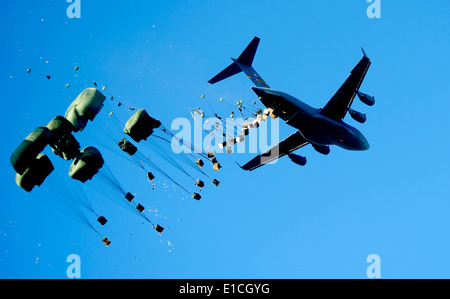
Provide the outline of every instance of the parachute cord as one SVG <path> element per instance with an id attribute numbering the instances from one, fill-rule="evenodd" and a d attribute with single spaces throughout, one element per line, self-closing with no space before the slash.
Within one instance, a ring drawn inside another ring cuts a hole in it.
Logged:
<path id="1" fill-rule="evenodd" d="M 152 144 L 155 147 L 159 149 L 159 151 L 158 152 L 162 154 L 162 156 L 166 158 L 167 161 L 175 167 L 193 180 L 195 181 L 195 180 L 189 173 L 185 171 L 183 167 L 176 162 L 171 156 L 167 154 L 167 152 L 163 149 L 156 143 L 152 140 L 149 140 Z"/>
<path id="2" fill-rule="evenodd" d="M 209 132 L 203 128 L 203 125 L 197 121 L 197 120 L 192 112 L 193 111 L 189 111 L 189 112 L 196 123 L 201 126 L 202 130 L 208 134 L 212 133 L 212 135 L 216 138 L 214 139 L 222 140 L 225 135 L 224 136 L 223 131 L 221 136 L 217 136 L 214 132 L 217 130 L 215 128 L 213 131 Z M 222 127 L 223 125 L 223 121 L 220 119 L 222 122 Z"/>
<path id="3" fill-rule="evenodd" d="M 52 185 L 56 187 L 52 190 L 69 201 L 76 201 L 80 205 L 85 208 L 92 213 L 96 214 L 91 203 L 82 189 L 68 187 L 67 180 L 63 178 L 57 173 L 58 178 L 54 177 L 50 179 Z"/>
<path id="4" fill-rule="evenodd" d="M 105 163 L 102 168 L 100 170 L 98 174 L 101 175 L 101 176 L 107 180 L 105 181 L 110 183 L 110 187 L 112 187 L 119 191 L 122 195 L 126 195 L 126 193 L 124 189 L 119 182 L 112 173 L 109 168 Z"/>
<path id="5" fill-rule="evenodd" d="M 254 110 L 256 113 L 258 107 L 252 104 L 247 104 L 253 107 L 251 108 L 247 108 L 246 106 L 242 106 L 243 109 L 247 110 L 251 113 L 250 109 L 251 110 L 252 109 L 256 109 Z M 221 101 L 228 105 L 234 108 L 236 108 L 236 106 L 232 104 L 225 100 Z"/>
<path id="6" fill-rule="evenodd" d="M 119 133 L 123 133 L 123 129 L 125 125 L 116 115 L 117 114 L 112 111 L 113 110 L 110 106 L 110 105 L 109 101 L 106 101 L 105 105 L 112 113 L 109 114 L 108 118 L 111 118 L 115 120 L 111 122 L 116 128 Z"/>
<path id="7" fill-rule="evenodd" d="M 213 108 L 210 104 L 207 99 L 205 100 L 207 104 L 210 108 L 214 115 L 217 115 Z"/>
<path id="8" fill-rule="evenodd" d="M 101 234 L 94 228 L 90 222 L 88 224 L 90 228 L 102 238 L 103 238 Z"/>
<path id="9" fill-rule="evenodd" d="M 242 111 L 242 109 L 238 109 L 240 113 L 244 119 L 246 118 Z"/>
<path id="10" fill-rule="evenodd" d="M 50 79 L 51 79 L 51 76 L 49 75 L 45 75 L 38 72 L 37 71 L 36 75 L 38 75 L 45 78 Z M 27 73 L 29 73 L 34 74 L 34 72 L 31 72 L 31 69 L 27 69 Z"/>
<path id="11" fill-rule="evenodd" d="M 43 187 L 49 190 L 59 197 L 61 200 L 57 202 L 53 200 L 48 200 L 46 196 L 45 199 L 47 201 L 56 208 L 80 223 L 83 224 L 97 232 L 81 209 L 80 206 L 91 212 L 97 216 L 97 214 L 94 210 L 92 206 L 83 191 L 76 188 L 69 188 L 71 182 L 66 183 L 64 177 L 60 176 L 58 171 L 55 171 L 55 173 L 49 176 L 46 183 Z M 81 197 L 80 199 L 80 193 L 76 192 L 78 191 L 82 192 Z M 69 209 L 64 209 L 63 206 L 67 207 Z"/>
<path id="12" fill-rule="evenodd" d="M 116 99 L 110 92 L 110 88 L 105 86 L 103 86 L 102 89 L 102 91 L 106 91 L 106 93 L 110 96 L 110 100 L 112 101 L 116 100 L 117 101 L 118 105 L 118 106 L 122 106 L 122 105 L 129 109 L 130 110 L 134 111 L 136 109 L 133 107 L 131 107 L 126 104 L 123 102 L 117 100 Z"/>
<path id="13" fill-rule="evenodd" d="M 183 146 L 186 142 L 186 146 L 190 147 L 191 151 L 192 151 L 195 153 L 197 153 L 205 158 L 207 158 L 207 156 L 203 151 L 203 149 L 201 149 L 201 150 L 197 148 L 192 144 L 188 141 L 183 140 Z M 177 137 L 169 130 L 162 126 L 162 131 L 171 137 L 171 139 L 176 139 L 179 143 L 181 140 L 181 139 Z M 168 140 L 166 141 L 170 143 L 171 143 L 171 141 L 169 142 Z M 158 136 L 160 139 L 161 137 Z M 205 132 L 207 132 L 206 130 Z M 154 135 L 156 136 L 158 135 Z"/>
<path id="14" fill-rule="evenodd" d="M 142 163 L 144 161 L 142 157 L 143 157 L 143 154 L 141 158 L 139 158 L 136 154 L 132 156 L 135 164 L 139 167 L 145 171 L 146 171 L 145 168 Z M 145 160 L 145 157 L 144 158 Z"/>
<path id="15" fill-rule="evenodd" d="M 224 137 L 229 133 L 231 132 L 232 137 L 233 136 L 237 135 L 235 131 L 234 131 L 237 127 L 238 126 L 241 127 L 242 129 L 242 125 L 241 125 L 235 121 L 234 118 L 230 118 L 234 120 L 233 121 L 237 126 L 234 126 L 234 130 L 232 131 L 228 128 L 226 120 L 220 117 L 217 117 L 217 114 L 214 115 L 221 121 L 222 127 L 223 129 L 225 126 L 226 131 L 225 133 L 222 129 L 222 136 L 224 136 Z M 205 130 L 203 131 L 207 132 L 208 134 L 210 133 Z M 216 130 L 215 128 L 214 132 Z M 215 137 L 217 136 L 215 135 L 214 135 Z M 244 117 L 245 119 L 245 116 Z"/>
<path id="16" fill-rule="evenodd" d="M 185 160 L 186 164 L 197 171 L 201 173 L 207 177 L 210 178 L 209 176 L 193 163 L 191 162 L 193 161 Z M 152 137 L 155 137 L 168 143 L 170 144 L 172 143 L 168 140 L 162 137 L 155 134 L 153 134 Z M 192 158 L 196 160 L 197 158 L 194 154 L 190 153 L 187 154 L 192 157 Z M 202 154 L 202 157 L 207 158 L 207 156 L 203 156 Z M 177 146 L 180 148 L 182 147 Z"/>
<path id="17" fill-rule="evenodd" d="M 143 218 L 153 226 L 155 225 L 152 223 L 152 222 L 146 215 L 142 214 L 141 214 Z"/>
<path id="18" fill-rule="evenodd" d="M 179 187 L 189 194 L 190 192 L 178 183 L 173 179 L 165 172 L 155 164 L 152 162 L 146 159 L 145 160 L 141 160 L 143 161 L 155 169 L 160 173 L 170 180 Z"/>

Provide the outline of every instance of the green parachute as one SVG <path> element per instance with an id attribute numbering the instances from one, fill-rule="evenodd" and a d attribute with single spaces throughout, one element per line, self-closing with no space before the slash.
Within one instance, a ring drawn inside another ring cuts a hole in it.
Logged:
<path id="1" fill-rule="evenodd" d="M 103 226 L 107 223 L 107 218 L 96 213 L 84 192 L 79 188 L 89 181 L 97 177 L 105 183 L 105 189 L 110 189 L 121 195 L 122 200 L 128 203 L 132 201 L 128 200 L 130 193 L 125 191 L 112 172 L 108 168 L 99 150 L 91 145 L 80 150 L 80 145 L 73 133 L 84 131 L 89 121 L 93 121 L 102 109 L 106 98 L 101 92 L 94 88 L 87 88 L 77 96 L 75 100 L 70 104 L 64 116 L 56 116 L 45 126 L 39 127 L 32 131 L 19 145 L 14 151 L 10 158 L 11 165 L 16 172 L 15 181 L 18 186 L 29 193 L 49 179 L 49 188 L 57 193 L 61 200 L 59 207 L 64 203 L 76 218 L 91 228 L 102 237 L 102 241 L 108 246 L 112 243 L 97 231 L 79 207 L 84 207 L 95 214 L 99 223 Z M 51 179 L 55 169 L 50 159 L 43 151 L 48 145 L 52 152 L 64 160 L 72 162 L 68 170 L 69 177 L 84 184 L 79 187 L 72 188 L 63 183 L 64 179 L 60 177 Z M 132 130 L 130 132 L 134 138 L 146 138 L 147 132 Z M 149 116 L 145 116 L 141 110 L 134 121 L 148 123 Z M 133 209 L 140 215 L 145 209 L 140 203 Z M 162 226 L 154 226 L 158 228 L 158 232 L 162 232 Z M 146 216 L 142 215 L 143 218 L 151 222 Z"/>
<path id="2" fill-rule="evenodd" d="M 88 88 L 83 91 L 70 105 L 65 114 L 65 118 L 70 121 L 74 128 L 74 132 L 82 131 L 86 126 L 89 120 L 93 121 L 96 115 L 99 113 L 103 106 L 104 101 L 106 98 L 101 92 L 94 88 Z"/>

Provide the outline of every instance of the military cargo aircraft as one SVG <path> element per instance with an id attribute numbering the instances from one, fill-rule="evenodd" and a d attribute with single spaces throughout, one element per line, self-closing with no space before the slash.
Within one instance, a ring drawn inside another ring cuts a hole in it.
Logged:
<path id="1" fill-rule="evenodd" d="M 276 117 L 280 117 L 289 125 L 299 130 L 266 152 L 257 156 L 241 167 L 243 170 L 251 171 L 286 155 L 295 163 L 304 166 L 306 162 L 306 157 L 291 153 L 306 145 L 311 144 L 316 151 L 327 156 L 330 151 L 330 145 L 335 145 L 347 150 L 360 151 L 369 150 L 369 143 L 361 132 L 343 121 L 347 111 L 355 121 L 362 123 L 366 122 L 366 115 L 350 108 L 356 95 L 365 104 L 371 106 L 375 104 L 375 98 L 358 90 L 371 64 L 371 62 L 362 48 L 363 57 L 353 69 L 349 76 L 338 90 L 323 108 L 318 109 L 310 106 L 287 93 L 271 88 L 254 69 L 252 65 L 260 39 L 256 36 L 237 59 L 231 58 L 233 63 L 207 82 L 213 84 L 243 71 L 256 86 L 251 87 L 264 105 L 271 110 Z"/>

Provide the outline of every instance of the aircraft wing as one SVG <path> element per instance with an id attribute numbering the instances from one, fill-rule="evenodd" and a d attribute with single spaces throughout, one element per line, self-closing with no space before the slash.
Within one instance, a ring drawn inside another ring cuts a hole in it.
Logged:
<path id="1" fill-rule="evenodd" d="M 344 118 L 347 112 L 347 107 L 350 107 L 356 95 L 356 93 L 359 89 L 366 74 L 370 66 L 371 62 L 363 49 L 363 57 L 351 72 L 351 74 L 325 106 L 322 110 L 322 113 L 331 118 L 338 120 Z"/>
<path id="2" fill-rule="evenodd" d="M 299 131 L 291 135 L 266 152 L 262 154 L 257 156 L 245 164 L 241 168 L 248 171 L 251 171 L 292 152 L 310 143 L 301 135 Z"/>

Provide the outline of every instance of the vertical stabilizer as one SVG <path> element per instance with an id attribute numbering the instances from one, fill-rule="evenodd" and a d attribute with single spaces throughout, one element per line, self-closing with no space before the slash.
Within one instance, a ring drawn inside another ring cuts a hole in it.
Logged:
<path id="1" fill-rule="evenodd" d="M 254 37 L 254 38 L 242 53 L 238 59 L 232 58 L 233 63 L 226 68 L 217 75 L 207 82 L 212 84 L 216 83 L 227 78 L 243 71 L 256 86 L 260 87 L 264 87 L 269 88 L 268 84 L 262 79 L 252 66 L 253 61 L 260 41 L 259 37 Z"/>

